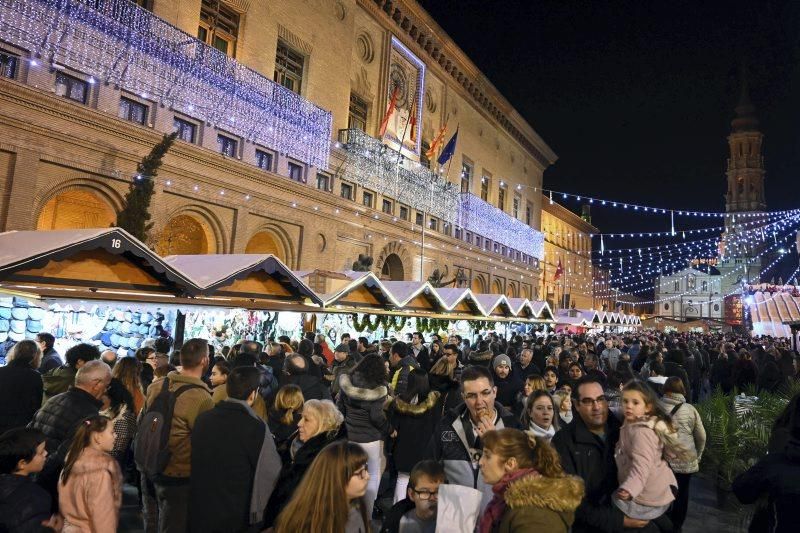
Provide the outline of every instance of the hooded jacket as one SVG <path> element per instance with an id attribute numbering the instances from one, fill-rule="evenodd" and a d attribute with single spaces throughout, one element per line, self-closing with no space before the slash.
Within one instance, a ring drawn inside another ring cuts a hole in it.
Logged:
<path id="1" fill-rule="evenodd" d="M 122 475 L 118 462 L 108 454 L 86 447 L 74 465 L 66 483 L 60 481 L 58 487 L 60 511 L 64 518 L 64 526 L 62 533 L 104 532 L 116 531 L 122 497 Z"/>
<path id="2" fill-rule="evenodd" d="M 478 462 L 482 453 L 482 445 L 474 436 L 466 405 L 462 403 L 454 409 L 448 412 L 435 428 L 425 457 L 442 462 L 448 482 L 476 489 L 483 493 L 481 508 L 483 509 L 493 497 L 492 486 L 486 483 L 478 466 Z M 494 407 L 498 414 L 496 428 L 519 428 L 519 424 L 513 414 L 496 401 Z"/>
<path id="3" fill-rule="evenodd" d="M 667 505 L 675 499 L 671 486 L 677 487 L 676 478 L 664 458 L 664 445 L 657 434 L 659 425 L 665 424 L 658 420 L 653 428 L 654 420 L 644 417 L 634 422 L 625 422 L 620 431 L 620 437 L 616 447 L 615 455 L 618 471 L 619 488 L 629 492 L 634 502 L 646 506 L 657 507 Z"/>
<path id="4" fill-rule="evenodd" d="M 57 395 L 67 391 L 70 387 L 74 385 L 77 370 L 69 365 L 63 365 L 42 375 L 44 395 L 44 402 Z"/>
<path id="5" fill-rule="evenodd" d="M 568 532 L 574 520 L 574 514 L 584 495 L 583 481 L 579 477 L 571 476 L 552 478 L 534 474 L 525 476 L 510 483 L 503 497 L 507 507 L 498 526 L 492 532 L 497 533 L 533 533 L 544 532 L 553 533 Z"/>
<path id="6" fill-rule="evenodd" d="M 360 374 L 341 374 L 339 380 L 340 392 L 336 403 L 339 410 L 344 416 L 349 441 L 360 443 L 368 443 L 382 440 L 389 432 L 389 425 L 384 408 L 388 393 L 388 387 L 382 384 L 369 388 L 371 384 L 367 384 Z"/>
<path id="7" fill-rule="evenodd" d="M 482 366 L 490 369 L 492 359 L 494 355 L 491 349 L 488 349 L 484 351 L 479 351 L 475 350 L 471 351 L 468 357 L 468 365 Z"/>
<path id="8" fill-rule="evenodd" d="M 418 403 L 412 404 L 397 398 L 390 404 L 387 415 L 391 426 L 397 431 L 397 436 L 392 445 L 394 463 L 398 472 L 410 472 L 416 463 L 424 459 L 428 437 L 433 431 L 440 418 L 440 393 L 436 391 L 430 391 L 424 399 Z"/>
<path id="9" fill-rule="evenodd" d="M 0 479 L 0 531 L 8 531 L 24 533 L 38 533 L 44 530 L 40 522 L 50 519 L 51 514 L 51 497 L 45 490 L 35 483 L 31 477 L 11 474 L 1 474 Z"/>

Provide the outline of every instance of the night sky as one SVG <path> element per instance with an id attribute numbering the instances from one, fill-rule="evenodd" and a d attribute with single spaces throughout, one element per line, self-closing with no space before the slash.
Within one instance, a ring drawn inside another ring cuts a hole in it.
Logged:
<path id="1" fill-rule="evenodd" d="M 723 211 L 726 186 L 727 137 L 740 91 L 740 66 L 746 57 L 751 94 L 765 138 L 767 204 L 770 211 L 800 206 L 800 1 L 701 1 L 693 0 L 581 1 L 420 0 L 421 4 L 547 142 L 560 159 L 544 173 L 544 188 L 667 208 Z M 669 229 L 667 218 L 596 208 L 593 221 L 603 232 Z M 577 211 L 577 204 L 571 200 L 567 205 Z"/>
<path id="2" fill-rule="evenodd" d="M 544 174 L 544 188 L 671 209 L 725 211 L 727 137 L 740 91 L 741 64 L 746 63 L 751 95 L 765 138 L 767 209 L 800 208 L 800 1 L 701 1 L 694 0 L 582 1 L 419 0 L 424 7 L 560 157 Z M 669 218 L 606 208 L 593 205 L 593 222 L 602 232 L 668 231 Z M 720 226 L 718 219 L 678 219 L 678 227 Z M 787 258 L 772 276 L 793 271 L 798 260 Z M 635 246 L 657 245 L 666 242 L 650 239 Z M 578 202 L 559 200 L 578 213 Z M 619 248 L 621 241 L 605 244 Z"/>

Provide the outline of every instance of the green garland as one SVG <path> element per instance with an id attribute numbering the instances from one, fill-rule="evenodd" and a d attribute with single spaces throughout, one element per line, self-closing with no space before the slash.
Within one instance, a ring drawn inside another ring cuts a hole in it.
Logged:
<path id="1" fill-rule="evenodd" d="M 371 333 L 377 329 L 379 322 L 379 317 L 375 318 L 374 322 L 370 320 L 370 314 L 363 314 L 363 319 L 359 322 L 358 318 L 358 314 L 353 314 L 351 315 L 353 326 L 356 331 L 360 333 L 368 329 Z"/>
<path id="2" fill-rule="evenodd" d="M 469 320 L 468 323 L 472 331 L 473 330 L 488 330 L 496 328 L 496 322 L 487 320 Z"/>
<path id="3" fill-rule="evenodd" d="M 360 333 L 366 330 L 373 332 L 381 328 L 385 330 L 393 330 L 398 331 L 403 329 L 407 322 L 407 318 L 398 316 L 386 315 L 378 315 L 374 316 L 367 314 L 363 314 L 363 318 L 359 321 L 358 314 L 354 313 L 351 317 L 354 329 Z"/>
<path id="4" fill-rule="evenodd" d="M 416 320 L 416 330 L 422 333 L 437 333 L 443 330 L 445 331 L 449 329 L 450 321 L 451 320 L 445 319 L 425 318 L 419 317 Z"/>

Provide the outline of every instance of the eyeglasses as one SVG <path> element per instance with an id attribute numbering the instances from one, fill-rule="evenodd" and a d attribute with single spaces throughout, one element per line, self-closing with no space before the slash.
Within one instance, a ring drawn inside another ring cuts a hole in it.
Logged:
<path id="1" fill-rule="evenodd" d="M 603 395 L 594 399 L 590 398 L 582 398 L 580 401 L 581 404 L 585 406 L 590 406 L 596 404 L 600 405 L 601 404 L 605 404 L 608 400 L 607 396 Z"/>
<path id="2" fill-rule="evenodd" d="M 434 492 L 426 490 L 418 491 L 414 489 L 410 489 L 419 497 L 420 500 L 426 501 L 432 499 L 438 499 L 438 491 L 434 491 Z"/>
<path id="3" fill-rule="evenodd" d="M 363 480 L 367 479 L 369 475 L 366 466 L 363 466 L 352 474 L 352 477 L 357 477 Z"/>

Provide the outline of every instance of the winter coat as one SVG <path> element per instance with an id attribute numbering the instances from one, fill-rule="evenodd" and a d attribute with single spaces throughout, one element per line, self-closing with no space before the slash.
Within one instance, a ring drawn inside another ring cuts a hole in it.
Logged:
<path id="1" fill-rule="evenodd" d="M 739 475 L 733 482 L 732 491 L 743 504 L 751 504 L 764 494 L 768 496 L 768 510 L 769 532 L 774 533 L 794 533 L 800 530 L 800 516 L 797 512 L 798 492 L 800 485 L 800 442 L 791 439 L 784 451 L 766 455 L 747 471 Z"/>
<path id="2" fill-rule="evenodd" d="M 331 443 L 345 438 L 346 435 L 343 424 L 338 430 L 319 434 L 311 438 L 297 450 L 291 462 L 285 463 L 281 469 L 278 480 L 265 509 L 263 527 L 268 528 L 272 526 L 280 513 L 291 498 L 310 465 L 323 448 Z"/>
<path id="3" fill-rule="evenodd" d="M 47 351 L 43 353 L 41 361 L 38 370 L 40 374 L 44 374 L 62 366 L 64 363 L 61 357 L 55 350 L 51 348 Z"/>
<path id="4" fill-rule="evenodd" d="M 305 373 L 291 374 L 281 376 L 280 385 L 281 387 L 287 384 L 293 384 L 299 386 L 305 400 L 313 399 L 322 400 L 324 399 L 331 400 L 330 389 L 324 385 L 321 378 L 311 374 Z"/>
<path id="5" fill-rule="evenodd" d="M 395 395 L 403 394 L 405 391 L 407 386 L 408 376 L 413 369 L 420 368 L 420 366 L 416 359 L 411 355 L 408 355 L 403 358 L 395 368 L 391 369 L 392 376 L 391 383 L 391 388 Z"/>
<path id="6" fill-rule="evenodd" d="M 183 392 L 175 404 L 168 442 L 168 448 L 171 453 L 169 460 L 163 472 L 163 477 L 186 479 L 190 477 L 192 452 L 191 441 L 191 435 L 197 418 L 200 414 L 213 408 L 214 404 L 210 391 L 200 379 L 180 374 L 175 371 L 168 373 L 166 378 L 160 378 L 154 381 L 148 389 L 145 410 L 155 399 L 162 389 L 164 379 L 169 379 L 169 390 L 174 393 L 178 388 L 191 384 L 200 386 Z"/>
<path id="7" fill-rule="evenodd" d="M 102 533 L 116 531 L 122 498 L 122 474 L 118 463 L 110 455 L 87 447 L 81 453 L 74 465 L 66 482 L 60 481 L 58 487 L 60 511 L 64 518 L 64 527 L 61 533 Z"/>
<path id="8" fill-rule="evenodd" d="M 342 374 L 339 380 L 340 392 L 336 403 L 339 410 L 344 416 L 349 441 L 359 443 L 368 443 L 382 440 L 389 432 L 389 425 L 384 408 L 388 393 L 388 387 L 382 384 L 370 388 L 360 374 Z"/>
<path id="9" fill-rule="evenodd" d="M 64 392 L 74 385 L 77 370 L 68 365 L 63 365 L 47 373 L 42 376 L 44 395 L 44 401 Z"/>
<path id="10" fill-rule="evenodd" d="M 482 366 L 488 369 L 491 367 L 491 362 L 493 358 L 493 352 L 489 349 L 483 352 L 475 350 L 471 351 L 468 357 L 467 365 Z"/>
<path id="11" fill-rule="evenodd" d="M 440 393 L 436 391 L 430 391 L 427 396 L 420 403 L 410 404 L 397 397 L 390 405 L 387 414 L 391 427 L 397 431 L 397 435 L 392 445 L 392 453 L 397 471 L 405 473 L 411 471 L 416 463 L 424 459 L 427 442 L 440 418 Z"/>
<path id="12" fill-rule="evenodd" d="M 49 399 L 35 415 L 30 427 L 41 431 L 46 436 L 46 448 L 50 456 L 47 461 L 50 462 L 54 453 L 64 442 L 71 439 L 80 421 L 90 416 L 97 415 L 102 405 L 101 401 L 82 389 L 72 387 L 68 391 Z"/>
<path id="13" fill-rule="evenodd" d="M 730 361 L 726 358 L 718 357 L 712 365 L 709 380 L 713 388 L 720 387 L 724 393 L 728 393 L 733 389 L 732 367 Z"/>
<path id="14" fill-rule="evenodd" d="M 784 378 L 778 365 L 773 356 L 768 354 L 766 357 L 764 362 L 759 370 L 757 381 L 757 386 L 759 391 L 763 391 L 774 392 L 785 383 Z"/>
<path id="15" fill-rule="evenodd" d="M 408 498 L 404 498 L 393 505 L 389 511 L 386 514 L 382 522 L 380 533 L 400 533 L 400 523 L 403 516 L 408 512 L 415 508 L 414 502 Z"/>
<path id="16" fill-rule="evenodd" d="M 51 497 L 46 491 L 34 482 L 31 476 L 22 476 L 11 474 L 1 474 L 0 479 L 0 531 L 24 533 L 38 533 L 51 530 L 42 527 L 40 522 L 49 520 L 51 514 Z"/>
<path id="17" fill-rule="evenodd" d="M 755 385 L 757 380 L 757 370 L 755 365 L 752 360 L 738 359 L 732 364 L 732 374 L 733 384 L 738 390 L 742 391 L 750 385 Z"/>
<path id="18" fill-rule="evenodd" d="M 198 415 L 191 437 L 192 451 L 189 502 L 189 530 L 193 532 L 238 532 L 246 530 L 250 524 L 251 498 L 255 473 L 264 441 L 271 436 L 262 421 L 253 417 L 243 405 L 232 401 L 223 401 L 210 410 Z M 282 467 L 279 458 L 275 452 L 269 471 L 277 472 Z M 214 505 L 209 505 L 208 496 L 214 494 Z"/>
<path id="19" fill-rule="evenodd" d="M 478 462 L 482 453 L 482 447 L 476 441 L 466 405 L 462 403 L 456 408 L 447 413 L 435 428 L 426 452 L 426 458 L 442 462 L 448 482 L 476 489 L 483 493 L 482 510 L 493 497 L 492 486 L 486 483 L 478 466 Z M 496 402 L 494 407 L 498 414 L 496 428 L 520 428 L 518 421 L 512 413 Z"/>
<path id="20" fill-rule="evenodd" d="M 13 361 L 4 367 L 0 367 L 0 434 L 11 428 L 25 426 L 32 420 L 34 415 L 41 405 L 43 389 L 41 375 L 27 364 L 21 361 Z"/>
<path id="21" fill-rule="evenodd" d="M 332 368 L 332 373 L 331 392 L 334 397 L 339 393 L 339 377 L 345 373 L 350 373 L 357 363 L 354 358 L 348 355 L 348 357 L 343 361 L 334 361 Z"/>
<path id="22" fill-rule="evenodd" d="M 432 363 L 429 351 L 427 347 L 423 345 L 417 353 L 412 345 L 410 348 L 410 354 L 416 360 L 420 368 L 424 369 L 426 373 L 429 372 L 430 368 L 432 367 Z"/>
<path id="23" fill-rule="evenodd" d="M 268 424 L 276 445 L 277 450 L 281 458 L 283 465 L 291 460 L 290 456 L 289 447 L 291 440 L 297 432 L 298 427 L 298 423 L 301 418 L 301 412 L 294 412 L 292 418 L 293 422 L 288 425 L 283 423 L 282 419 L 286 412 L 285 410 L 273 410 L 268 411 Z"/>
<path id="24" fill-rule="evenodd" d="M 701 418 L 695 407 L 687 403 L 683 395 L 672 393 L 666 393 L 659 403 L 666 413 L 671 413 L 676 406 L 681 405 L 672 415 L 673 424 L 676 428 L 679 442 L 689 453 L 689 457 L 684 459 L 672 458 L 667 458 L 669 464 L 674 472 L 686 474 L 694 473 L 699 470 L 699 463 L 706 444 L 706 433 Z"/>
<path id="25" fill-rule="evenodd" d="M 494 374 L 494 384 L 497 388 L 496 400 L 502 405 L 509 409 L 513 409 L 515 406 L 517 394 L 523 389 L 524 383 L 512 372 L 504 379 Z"/>
<path id="26" fill-rule="evenodd" d="M 611 495 L 618 488 L 616 464 L 614 460 L 614 450 L 619 438 L 620 424 L 616 417 L 609 413 L 604 440 L 590 432 L 579 415 L 574 415 L 572 423 L 560 429 L 552 439 L 551 444 L 559 453 L 565 473 L 583 478 L 585 490 L 584 497 L 575 514 L 575 521 L 572 527 L 573 533 L 579 533 L 600 531 L 609 532 L 623 531 L 624 514 L 612 504 Z"/>
<path id="27" fill-rule="evenodd" d="M 584 495 L 583 481 L 574 475 L 560 478 L 550 478 L 535 473 L 520 478 L 510 483 L 503 496 L 506 504 L 506 509 L 497 527 L 493 528 L 493 533 L 537 533 L 544 532 L 553 533 L 568 532 L 574 520 L 574 514 Z"/>
<path id="28" fill-rule="evenodd" d="M 532 374 L 543 375 L 540 369 L 532 360 L 527 367 L 522 367 L 519 361 L 513 362 L 512 374 L 517 377 L 520 381 L 524 382 L 527 377 Z"/>
<path id="29" fill-rule="evenodd" d="M 657 507 L 667 505 L 675 499 L 670 487 L 677 486 L 677 480 L 664 458 L 664 446 L 656 432 L 650 425 L 651 420 L 645 417 L 634 422 L 627 422 L 621 427 L 619 440 L 616 446 L 615 455 L 618 471 L 619 488 L 629 492 L 634 502 L 646 506 Z"/>

